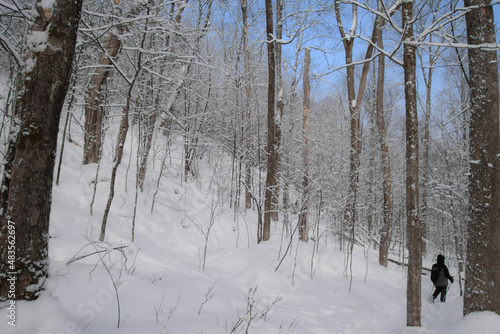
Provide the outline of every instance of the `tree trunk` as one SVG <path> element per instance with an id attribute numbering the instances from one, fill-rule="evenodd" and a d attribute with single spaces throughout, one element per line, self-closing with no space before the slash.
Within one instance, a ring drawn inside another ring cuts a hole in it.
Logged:
<path id="1" fill-rule="evenodd" d="M 135 67 L 136 70 L 133 79 L 129 82 L 126 101 L 123 111 L 124 113 L 121 121 L 115 149 L 115 155 L 113 161 L 113 165 L 110 183 L 110 192 L 103 216 L 99 240 L 102 241 L 104 240 L 108 216 L 114 196 L 115 188 L 114 190 L 117 170 L 121 163 L 126 139 L 129 127 L 129 115 L 132 93 L 133 89 L 142 69 L 142 53 L 141 51 L 144 47 L 144 43 L 147 35 L 144 32 L 138 53 L 137 59 L 137 63 Z M 149 8 L 147 13 L 149 15 Z"/>
<path id="2" fill-rule="evenodd" d="M 112 58 L 116 57 L 120 48 L 121 43 L 116 35 L 111 33 L 105 37 L 103 45 L 104 49 L 99 59 L 99 65 L 96 69 L 90 80 L 90 84 L 86 93 L 85 116 L 84 151 L 83 164 L 96 163 L 99 161 L 99 157 L 101 145 L 102 126 L 103 118 L 103 112 L 101 104 L 104 98 L 104 88 L 112 66 Z"/>
<path id="3" fill-rule="evenodd" d="M 406 117 L 406 204 L 407 224 L 409 239 L 408 247 L 409 251 L 409 259 L 407 285 L 407 326 L 421 326 L 421 279 L 422 257 L 422 241 L 419 214 L 419 170 L 418 147 L 418 128 L 417 105 L 416 76 L 416 47 L 410 43 L 414 41 L 413 30 L 413 1 L 403 2 L 402 11 L 404 33 L 403 37 L 404 45 L 404 69 L 405 91 Z"/>
<path id="4" fill-rule="evenodd" d="M 245 95 L 246 99 L 245 106 L 245 125 L 244 129 L 245 133 L 245 204 L 246 209 L 250 209 L 252 200 L 251 195 L 251 184 L 252 180 L 251 175 L 251 119 L 250 96 L 251 92 L 250 71 L 250 62 L 248 40 L 248 25 L 247 21 L 248 17 L 247 10 L 248 7 L 247 0 L 241 0 L 241 5 L 243 24 L 244 73 L 245 83 Z"/>
<path id="5" fill-rule="evenodd" d="M 376 120 L 378 131 L 379 141 L 382 154 L 383 188 L 383 221 L 380 238 L 379 261 L 380 265 L 387 267 L 388 265 L 388 253 L 390 245 L 390 232 L 392 221 L 392 194 L 391 171 L 389 149 L 387 143 L 387 134 L 384 113 L 384 92 L 385 70 L 385 57 L 380 54 L 378 61 L 377 91 L 376 96 Z M 379 29 L 377 40 L 378 46 L 383 50 L 382 29 Z"/>
<path id="6" fill-rule="evenodd" d="M 428 65 L 425 66 L 421 55 L 420 59 L 422 63 L 422 73 L 425 85 L 426 95 L 425 105 L 424 130 L 424 134 L 423 143 L 424 147 L 423 152 L 422 181 L 422 194 L 421 213 L 422 235 L 423 240 L 422 247 L 422 254 L 425 254 L 427 250 L 427 239 L 429 224 L 429 220 L 430 216 L 429 211 L 429 190 L 430 164 L 429 157 L 431 141 L 430 140 L 430 122 L 432 107 L 432 84 L 434 69 L 437 62 L 440 57 L 439 47 L 434 47 L 430 44 L 427 51 L 428 55 Z M 429 42 L 432 43 L 432 34 L 429 37 Z"/>
<path id="7" fill-rule="evenodd" d="M 154 102 L 154 106 L 151 114 L 146 116 L 147 122 L 147 133 L 145 136 L 144 152 L 142 156 L 138 175 L 138 179 L 141 192 L 142 192 L 146 174 L 149 155 L 153 142 L 153 137 L 157 119 L 160 113 L 159 109 L 161 90 L 159 87 Z M 181 21 L 183 12 L 186 7 L 187 1 L 183 4 L 177 3 L 177 13 L 175 13 L 175 2 L 171 3 L 170 17 L 174 18 L 175 27 L 175 31 L 172 31 L 165 39 L 165 44 L 164 48 L 168 50 L 170 46 L 171 36 L 178 33 L 178 26 Z M 159 73 L 161 78 L 163 75 L 165 68 L 165 62 L 162 62 Z M 156 80 L 152 77 L 152 83 Z M 157 83 L 161 87 L 161 81 Z"/>
<path id="8" fill-rule="evenodd" d="M 356 4 L 352 4 L 352 17 L 353 23 L 350 31 L 346 33 L 343 27 L 339 4 L 336 0 L 334 4 L 340 35 L 344 44 L 346 62 L 348 102 L 349 106 L 351 139 L 350 152 L 349 183 L 349 187 L 346 205 L 344 215 L 344 221 L 346 228 L 350 228 L 351 236 L 351 240 L 354 237 L 355 227 L 357 217 L 356 204 L 359 179 L 360 157 L 361 150 L 360 133 L 360 116 L 361 106 L 368 75 L 370 62 L 367 61 L 363 64 L 361 77 L 359 81 L 358 93 L 356 95 L 355 82 L 355 69 L 353 63 L 353 46 L 356 35 L 358 10 Z M 374 49 L 373 45 L 376 41 L 380 24 L 378 19 L 374 25 L 371 38 L 371 42 L 367 48 L 364 59 L 367 60 L 371 57 Z M 391 17 L 398 6 L 389 9 L 388 13 Z"/>
<path id="9" fill-rule="evenodd" d="M 310 49 L 306 48 L 305 53 L 304 76 L 303 81 L 304 97 L 303 116 L 302 149 L 304 174 L 303 185 L 303 201 L 301 210 L 299 216 L 299 236 L 301 241 L 308 242 L 308 222 L 309 200 L 309 169 L 308 146 L 309 108 L 310 110 L 310 84 L 309 79 L 310 57 Z"/>
<path id="10" fill-rule="evenodd" d="M 345 59 L 347 67 L 347 86 L 348 104 L 350 119 L 350 156 L 349 179 L 349 187 L 347 201 L 344 214 L 344 223 L 351 231 L 353 235 L 356 218 L 356 204 L 359 175 L 359 166 L 360 162 L 359 157 L 360 150 L 359 131 L 360 130 L 358 101 L 356 100 L 355 83 L 355 69 L 353 65 L 353 47 L 355 36 L 356 26 L 354 23 L 350 32 L 346 34 L 343 28 L 339 6 L 337 1 L 335 1 L 336 16 L 345 51 Z M 353 5 L 353 21 L 357 19 L 357 5 Z"/>
<path id="11" fill-rule="evenodd" d="M 276 147 L 275 124 L 275 52 L 273 36 L 273 13 L 272 0 L 266 0 L 266 24 L 267 44 L 268 66 L 268 117 L 267 121 L 268 125 L 267 155 L 267 172 L 265 194 L 265 208 L 262 235 L 262 241 L 267 241 L 270 237 L 270 230 L 271 218 L 273 207 L 272 203 L 276 185 L 276 156 L 275 151 Z"/>
<path id="12" fill-rule="evenodd" d="M 498 157 L 500 150 L 499 119 L 499 90 L 497 56 L 497 52 L 476 48 L 468 48 L 469 60 L 470 98 L 471 108 L 470 143 L 471 155 L 469 193 L 469 215 L 466 275 L 464 305 L 464 314 L 480 311 L 491 311 L 500 314 L 500 206 L 500 163 Z M 490 0 L 465 0 L 465 7 L 477 7 L 470 10 L 466 15 L 467 37 L 469 46 L 485 43 L 495 43 L 495 31 L 492 6 Z"/>
<path id="13" fill-rule="evenodd" d="M 113 161 L 113 165 L 110 183 L 110 192 L 108 198 L 107 204 L 103 216 L 99 240 L 103 241 L 105 236 L 105 232 L 107 224 L 107 220 L 111 206 L 114 197 L 115 189 L 116 173 L 122 159 L 125 142 L 127 136 L 129 125 L 129 117 L 130 101 L 133 88 L 135 81 L 135 79 L 132 84 L 129 85 L 126 104 L 124 108 L 124 113 L 120 125 L 115 151 L 115 156 Z"/>
<path id="14" fill-rule="evenodd" d="M 280 185 L 282 181 L 281 172 L 282 172 L 281 163 L 282 122 L 284 109 L 284 93 L 282 69 L 282 46 L 280 42 L 275 42 L 275 55 L 276 77 L 276 84 L 277 100 L 276 98 L 277 116 L 275 119 L 275 163 L 276 169 L 275 171 L 276 185 L 273 193 L 272 210 L 271 220 L 278 221 L 280 189 Z M 276 37 L 278 41 L 282 39 L 283 31 L 283 0 L 276 0 Z"/>
<path id="15" fill-rule="evenodd" d="M 11 142 L 13 157 L 11 170 L 5 170 L 4 178 L 10 177 L 10 182 L 5 201 L 6 206 L 1 221 L 0 248 L 0 278 L 2 282 L 0 286 L 0 300 L 34 300 L 38 298 L 48 274 L 48 253 L 49 223 L 56 148 L 60 117 L 69 82 L 76 41 L 76 34 L 82 4 L 82 0 L 70 1 L 55 1 L 52 11 L 42 8 L 42 1 L 37 2 L 37 14 L 30 27 L 30 35 L 47 34 L 47 47 L 40 51 L 28 48 L 26 53 L 22 79 L 18 84 L 19 99 L 16 104 L 17 115 L 20 119 L 20 129 L 15 140 Z"/>
<path id="16" fill-rule="evenodd" d="M 110 69 L 113 65 L 113 60 L 117 55 L 121 47 L 121 43 L 117 36 L 110 32 L 104 39 L 102 47 L 104 49 L 99 60 L 99 66 L 91 78 L 89 87 L 86 93 L 84 153 L 83 163 L 85 164 L 98 162 L 102 143 L 101 142 L 103 115 L 101 104 L 105 98 L 104 94 L 105 92 L 104 87 L 110 73 Z M 136 16 L 147 6 L 146 2 L 138 4 L 130 10 L 127 16 L 129 18 Z M 118 26 L 119 34 L 129 31 L 127 24 L 122 24 Z M 115 0 L 115 5 L 119 6 L 120 0 Z M 115 7 L 120 14 L 122 8 Z"/>

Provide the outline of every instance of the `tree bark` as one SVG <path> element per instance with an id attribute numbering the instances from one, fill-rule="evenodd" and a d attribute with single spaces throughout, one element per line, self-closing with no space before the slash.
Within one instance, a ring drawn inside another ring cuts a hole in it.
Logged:
<path id="1" fill-rule="evenodd" d="M 353 46 L 355 38 L 356 25 L 353 23 L 351 31 L 346 34 L 343 27 L 339 5 L 337 1 L 335 1 L 336 18 L 338 23 L 339 30 L 343 43 L 345 51 L 345 59 L 347 67 L 347 82 L 348 104 L 350 119 L 350 156 L 349 179 L 349 187 L 347 201 L 344 214 L 344 223 L 346 228 L 350 228 L 351 232 L 351 238 L 354 231 L 357 213 L 356 212 L 357 192 L 359 177 L 359 171 L 360 159 L 359 161 L 360 149 L 359 133 L 360 127 L 358 102 L 356 98 L 355 83 L 355 67 L 352 65 L 353 61 Z M 357 20 L 357 5 L 353 4 L 353 20 Z"/>
<path id="2" fill-rule="evenodd" d="M 46 36 L 46 46 L 41 50 L 42 45 L 28 47 L 25 54 L 25 67 L 17 88 L 20 97 L 16 104 L 16 113 L 20 120 L 17 138 L 9 142 L 12 149 L 12 168 L 4 172 L 4 178 L 10 178 L 9 188 L 3 190 L 7 193 L 1 222 L 0 245 L 0 300 L 34 300 L 38 298 L 48 274 L 48 256 L 49 222 L 56 149 L 60 117 L 69 82 L 76 41 L 76 34 L 82 4 L 82 0 L 70 1 L 57 0 L 51 10 L 42 7 L 42 1 L 38 1 L 36 7 L 36 16 L 30 25 L 29 34 L 37 37 Z M 15 279 L 15 285 L 6 283 L 6 279 Z"/>
<path id="3" fill-rule="evenodd" d="M 275 44 L 275 55 L 276 77 L 276 87 L 277 97 L 276 101 L 277 113 L 275 120 L 275 164 L 276 168 L 275 172 L 276 184 L 273 193 L 272 213 L 271 217 L 273 221 L 278 221 L 280 186 L 282 182 L 281 153 L 282 131 L 282 123 L 284 108 L 284 87 L 282 71 L 282 46 L 279 41 L 282 39 L 283 31 L 283 0 L 276 0 L 276 37 L 278 41 Z"/>
<path id="4" fill-rule="evenodd" d="M 385 58 L 383 55 L 379 55 L 378 64 L 377 86 L 376 99 L 376 121 L 378 132 L 379 142 L 381 150 L 382 158 L 383 184 L 383 221 L 380 236 L 379 263 L 386 268 L 388 265 L 388 253 L 390 245 L 390 231 L 392 223 L 392 194 L 391 171 L 389 149 L 387 143 L 387 134 L 384 113 L 384 94 L 385 72 Z M 383 49 L 382 29 L 379 29 L 377 39 L 378 46 Z"/>
<path id="5" fill-rule="evenodd" d="M 268 129 L 267 152 L 267 170 L 265 196 L 264 217 L 261 241 L 267 241 L 270 237 L 270 230 L 271 218 L 273 207 L 273 198 L 276 185 L 276 156 L 275 151 L 276 147 L 275 124 L 275 47 L 274 49 L 275 42 L 273 39 L 273 13 L 272 0 L 266 0 L 266 23 L 267 45 L 268 67 L 268 117 L 267 121 Z"/>
<path id="6" fill-rule="evenodd" d="M 408 247 L 409 251 L 409 260 L 407 284 L 407 326 L 421 326 L 421 279 L 422 257 L 422 244 L 421 229 L 419 215 L 419 170 L 418 147 L 418 126 L 417 103 L 416 78 L 416 47 L 411 43 L 414 41 L 413 28 L 413 1 L 405 1 L 402 6 L 404 51 L 405 107 L 406 105 L 406 204 L 407 224 L 409 239 Z"/>
<path id="7" fill-rule="evenodd" d="M 160 112 L 159 108 L 161 95 L 161 88 L 157 90 L 152 113 L 146 116 L 147 122 L 147 132 L 145 136 L 144 152 L 142 156 L 138 176 L 139 187 L 142 193 L 146 174 L 149 155 L 153 142 L 154 132 L 158 116 L 159 116 Z M 183 3 L 177 3 L 177 10 L 174 1 L 171 5 L 170 14 L 175 24 L 175 31 L 171 31 L 171 33 L 166 36 L 164 49 L 168 50 L 172 39 L 171 35 L 179 34 L 178 27 L 181 21 L 183 12 L 186 7 L 188 0 Z M 165 68 L 165 60 L 160 67 L 160 77 L 163 76 Z M 158 83 L 160 88 L 162 86 L 161 79 Z M 156 79 L 152 77 L 152 83 Z M 169 110 L 166 112 L 170 112 L 170 108 Z"/>
<path id="8" fill-rule="evenodd" d="M 497 59 L 497 52 L 476 48 L 469 48 L 470 108 L 471 112 L 470 135 L 470 150 L 471 157 L 469 182 L 469 213 L 466 276 L 464 303 L 464 314 L 481 311 L 491 311 L 500 314 L 500 206 L 500 165 L 498 157 L 500 150 L 499 119 L 499 83 Z M 495 31 L 492 6 L 490 0 L 466 0 L 464 4 L 471 9 L 466 15 L 467 37 L 469 46 L 484 43 L 495 43 Z"/>
<path id="9" fill-rule="evenodd" d="M 246 209 L 250 209 L 252 200 L 251 195 L 251 184 L 252 180 L 251 175 L 251 121 L 250 95 L 251 93 L 250 70 L 250 62 L 248 40 L 248 15 L 247 11 L 248 5 L 247 0 L 241 0 L 241 5 L 243 24 L 244 73 L 245 83 L 245 96 L 246 100 L 245 105 L 245 125 L 244 129 L 245 133 L 245 205 Z"/>
<path id="10" fill-rule="evenodd" d="M 95 163 L 99 161 L 99 156 L 101 148 L 103 113 L 101 104 L 105 98 L 104 94 L 105 92 L 104 87 L 110 74 L 110 70 L 113 65 L 113 60 L 117 55 L 121 46 L 121 42 L 116 35 L 110 32 L 104 39 L 102 47 L 103 51 L 100 56 L 98 65 L 99 66 L 91 77 L 90 84 L 86 93 L 85 120 L 84 147 L 83 164 Z M 127 16 L 128 19 L 137 15 L 147 6 L 147 3 L 140 3 L 131 9 Z M 125 23 L 118 26 L 118 32 L 121 33 L 128 31 L 128 27 Z M 115 0 L 115 5 L 118 6 L 121 1 Z M 121 13 L 121 8 L 117 7 L 119 13 Z"/>
<path id="11" fill-rule="evenodd" d="M 84 151 L 83 164 L 98 163 L 99 159 L 101 144 L 103 113 L 101 104 L 104 99 L 104 88 L 108 77 L 111 72 L 112 60 L 117 55 L 121 45 L 120 41 L 116 35 L 109 33 L 104 39 L 103 45 L 104 49 L 99 59 L 99 66 L 93 74 L 90 80 L 90 84 L 86 93 L 85 117 Z"/>
<path id="12" fill-rule="evenodd" d="M 310 58 L 310 50 L 308 47 L 305 51 L 304 76 L 303 81 L 304 96 L 303 117 L 302 147 L 303 165 L 303 171 L 304 175 L 303 184 L 303 201 L 301 210 L 299 216 L 299 236 L 301 241 L 308 242 L 308 222 L 309 200 L 309 168 L 308 145 L 309 110 L 310 108 L 310 84 L 309 80 Z"/>
<path id="13" fill-rule="evenodd" d="M 350 229 L 352 240 L 354 237 L 355 227 L 357 216 L 357 212 L 356 208 L 359 177 L 361 147 L 360 134 L 360 115 L 362 100 L 366 86 L 370 63 L 368 61 L 363 64 L 357 95 L 355 87 L 355 68 L 353 64 L 353 51 L 354 41 L 356 36 L 357 18 L 358 13 L 356 4 L 352 4 L 352 17 L 353 23 L 350 31 L 346 33 L 343 26 L 339 5 L 336 0 L 334 4 L 336 14 L 336 18 L 343 43 L 345 51 L 345 56 L 347 68 L 347 87 L 350 121 L 350 129 L 351 133 L 350 140 L 351 144 L 350 149 L 349 186 L 346 207 L 345 206 L 344 219 L 345 227 Z M 371 42 L 367 48 L 364 59 L 367 60 L 371 57 L 374 49 L 373 44 L 377 42 L 378 31 L 382 25 L 378 17 L 374 25 L 371 38 Z M 388 14 L 391 16 L 395 13 L 395 8 L 390 10 Z"/>

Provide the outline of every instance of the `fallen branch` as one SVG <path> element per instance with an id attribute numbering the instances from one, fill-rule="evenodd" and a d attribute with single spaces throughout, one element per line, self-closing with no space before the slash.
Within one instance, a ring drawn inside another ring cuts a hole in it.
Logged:
<path id="1" fill-rule="evenodd" d="M 389 258 L 388 261 L 404 267 L 408 266 L 408 264 L 406 263 L 395 260 Z M 431 272 L 431 269 L 424 267 L 422 267 L 422 270 L 425 271 Z M 426 273 L 423 273 L 421 274 L 426 275 Z"/>

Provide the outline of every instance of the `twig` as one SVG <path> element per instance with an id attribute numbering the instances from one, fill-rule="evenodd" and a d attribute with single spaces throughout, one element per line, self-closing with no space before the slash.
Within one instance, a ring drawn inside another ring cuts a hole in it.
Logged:
<path id="1" fill-rule="evenodd" d="M 118 315 L 117 324 L 117 328 L 119 328 L 120 322 L 120 305 L 118 291 L 116 284 L 111 273 L 109 269 L 104 262 L 101 256 L 100 255 L 101 252 L 99 250 L 98 252 L 94 242 L 87 238 L 92 245 L 96 250 L 96 252 L 99 256 L 99 259 L 102 264 L 108 273 L 111 279 L 114 288 L 117 301 L 117 307 Z M 126 246 L 121 246 L 124 247 Z"/>
<path id="2" fill-rule="evenodd" d="M 205 303 L 206 303 L 211 299 L 213 298 L 214 294 L 211 294 L 211 293 L 215 286 L 218 282 L 220 279 L 220 278 L 215 281 L 215 282 L 208 290 L 205 296 L 205 301 L 202 302 L 199 309 L 198 313 L 198 317 L 201 313 L 201 311 Z"/>
<path id="3" fill-rule="evenodd" d="M 115 247 L 111 249 L 95 250 L 97 251 L 88 254 L 77 257 L 76 256 L 81 250 L 67 262 L 67 265 L 93 255 L 105 252 L 109 252 L 113 250 L 117 250 L 120 251 L 124 248 L 129 247 L 127 246 L 122 246 L 118 247 Z M 91 243 L 95 249 L 96 247 L 94 244 L 94 242 L 91 242 Z M 84 249 L 86 247 L 85 245 Z"/>

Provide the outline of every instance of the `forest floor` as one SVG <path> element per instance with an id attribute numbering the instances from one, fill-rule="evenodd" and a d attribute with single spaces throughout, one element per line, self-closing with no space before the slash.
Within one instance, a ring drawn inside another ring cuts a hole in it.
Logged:
<path id="1" fill-rule="evenodd" d="M 340 249 L 337 239 L 328 235 L 327 227 L 321 227 L 319 240 L 302 243 L 294 239 L 289 248 L 288 239 L 282 240 L 281 224 L 273 224 L 271 241 L 256 244 L 256 213 L 252 210 L 235 214 L 228 206 L 226 181 L 230 178 L 223 154 L 211 156 L 211 168 L 205 160 L 199 163 L 200 177 L 182 182 L 181 149 L 172 148 L 152 212 L 151 208 L 160 166 L 159 159 L 150 167 L 144 192 L 139 192 L 135 217 L 135 241 L 131 242 L 132 221 L 134 216 L 135 182 L 134 165 L 129 172 L 126 158 L 119 170 L 115 195 L 106 231 L 105 243 L 98 241 L 103 213 L 108 197 L 112 155 L 105 156 L 99 171 L 96 195 L 91 216 L 89 208 L 95 187 L 96 165 L 81 166 L 81 147 L 67 143 L 59 186 L 54 186 L 50 231 L 50 276 L 46 284 L 46 291 L 36 302 L 16 302 L 15 327 L 9 325 L 8 308 L 0 309 L 0 333 L 39 334 L 84 333 L 88 334 L 115 333 L 128 334 L 147 333 L 197 334 L 242 333 L 274 334 L 279 333 L 319 334 L 326 333 L 386 334 L 407 333 L 500 333 L 500 316 L 490 313 L 474 314 L 462 318 L 462 301 L 457 283 L 451 286 L 446 303 L 428 303 L 432 287 L 429 276 L 422 276 L 422 328 L 406 328 L 406 269 L 391 262 L 387 269 L 378 265 L 378 253 L 372 249 L 356 246 L 350 259 Z M 450 268 L 452 276 L 457 271 Z"/>

